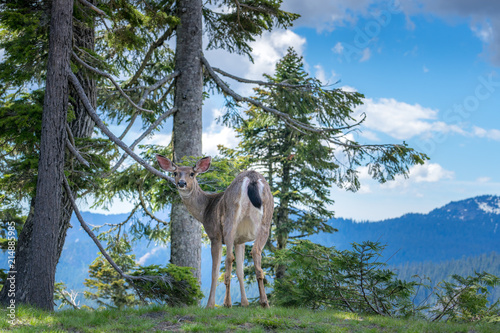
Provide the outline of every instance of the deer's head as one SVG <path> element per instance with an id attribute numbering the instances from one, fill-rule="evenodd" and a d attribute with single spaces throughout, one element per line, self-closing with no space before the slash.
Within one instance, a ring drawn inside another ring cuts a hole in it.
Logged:
<path id="1" fill-rule="evenodd" d="M 196 178 L 198 174 L 206 172 L 209 168 L 211 163 L 211 157 L 209 156 L 202 158 L 196 163 L 194 167 L 186 166 L 178 166 L 169 159 L 161 155 L 157 154 L 156 157 L 159 164 L 162 169 L 173 174 L 175 181 L 176 186 L 182 196 L 189 196 L 192 192 L 198 185 Z"/>

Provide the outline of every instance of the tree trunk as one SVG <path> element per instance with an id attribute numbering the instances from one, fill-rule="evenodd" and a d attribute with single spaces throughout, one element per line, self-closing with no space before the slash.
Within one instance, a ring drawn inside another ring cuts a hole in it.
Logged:
<path id="1" fill-rule="evenodd" d="M 180 76 L 176 78 L 175 97 L 175 104 L 178 109 L 174 116 L 173 138 L 174 156 L 174 161 L 179 164 L 184 156 L 201 156 L 202 152 L 201 146 L 202 132 L 202 99 L 203 95 L 202 68 L 200 58 L 202 47 L 202 0 L 177 0 L 177 6 L 180 23 L 177 27 L 176 50 L 176 70 L 180 71 Z M 174 265 L 193 267 L 195 277 L 200 279 L 201 261 L 201 224 L 192 217 L 181 202 L 172 204 L 171 225 L 171 261 Z"/>
<path id="2" fill-rule="evenodd" d="M 28 245 L 28 260 L 18 260 L 18 268 L 20 274 L 15 274 L 16 293 L 15 297 L 16 303 L 25 303 L 47 310 L 53 310 L 54 279 L 57 260 L 56 256 L 57 252 L 58 228 L 61 215 L 62 185 L 64 166 L 66 131 L 66 123 L 68 100 L 68 79 L 67 79 L 72 42 L 72 23 L 73 1 L 65 0 L 54 0 L 52 4 L 49 43 L 49 54 L 47 68 L 46 90 L 45 94 L 42 119 L 42 126 L 36 195 L 32 223 L 32 234 L 31 241 Z"/>
<path id="3" fill-rule="evenodd" d="M 16 263 L 12 270 L 17 272 L 18 276 L 27 274 L 28 265 L 19 266 L 19 262 L 30 262 L 30 248 L 29 244 L 32 242 L 33 220 L 33 214 L 35 205 L 35 201 L 33 196 L 30 206 L 30 212 L 26 220 L 22 230 L 18 238 L 18 244 L 16 250 Z M 91 137 L 95 125 L 86 110 L 77 94 L 70 86 L 70 95 L 73 102 L 73 109 L 75 114 L 75 118 L 69 125 L 74 137 L 77 138 L 87 138 Z M 74 42 L 77 47 L 94 50 L 95 46 L 94 21 L 93 16 L 87 15 L 88 22 L 75 22 L 73 28 Z M 58 224 L 56 257 L 56 262 L 58 262 L 64 246 L 67 230 L 70 226 L 70 221 L 73 210 L 71 203 L 65 191 L 63 191 L 61 205 L 61 216 Z M 80 81 L 93 107 L 96 107 L 97 101 L 97 92 L 95 79 L 80 71 L 76 75 Z M 0 292 L 0 303 L 7 304 L 10 302 L 9 291 L 9 285 Z M 80 5 L 80 10 L 89 11 L 89 9 Z M 67 159 L 72 159 L 72 156 L 66 156 Z M 76 192 L 72 194 L 76 197 Z"/>
<path id="4" fill-rule="evenodd" d="M 285 249 L 288 241 L 288 229 L 287 225 L 289 220 L 289 211 L 290 201 L 289 197 L 292 186 L 291 183 L 291 163 L 285 159 L 282 163 L 282 169 L 281 190 L 280 188 L 281 196 L 277 210 L 276 223 L 276 232 L 277 250 Z M 282 156 L 289 156 L 294 145 L 293 140 L 291 140 L 292 131 L 288 128 L 286 128 L 284 133 L 285 143 L 281 152 Z M 281 265 L 277 264 L 275 268 L 276 279 L 279 280 L 283 278 L 286 272 L 286 265 Z"/>
<path id="5" fill-rule="evenodd" d="M 289 201 L 288 196 L 291 187 L 290 182 L 291 182 L 290 175 L 290 167 L 289 163 L 284 162 L 283 167 L 282 183 L 281 192 L 284 197 L 281 197 L 277 212 L 276 225 L 276 230 L 277 250 L 281 250 L 286 248 L 287 243 L 288 239 L 288 230 L 286 230 L 286 224 L 288 223 L 289 215 Z M 276 279 L 279 280 L 283 278 L 286 272 L 286 265 L 282 265 L 278 264 L 275 268 Z"/>
<path id="6" fill-rule="evenodd" d="M 78 95 L 70 84 L 70 95 L 75 116 L 75 119 L 68 124 L 72 133 L 75 138 L 91 138 L 95 125 Z M 85 22 L 75 21 L 73 27 L 74 44 L 79 48 L 91 50 L 95 50 L 95 44 L 94 19 L 93 15 L 85 14 L 91 10 L 77 2 L 76 4 L 80 7 L 79 10 L 84 12 L 84 17 L 87 18 Z M 58 235 L 57 260 L 59 260 L 64 245 L 67 230 L 70 226 L 70 221 L 73 211 L 73 207 L 67 194 L 64 190 L 62 201 L 62 208 Z M 91 104 L 95 109 L 97 105 L 97 88 L 95 80 L 90 74 L 90 76 L 85 72 L 79 71 L 76 75 L 84 90 Z M 78 196 L 75 190 L 72 194 L 75 199 Z M 74 156 L 67 156 L 67 159 L 75 159 Z M 95 0 L 92 0 L 88 2 L 95 4 Z"/>

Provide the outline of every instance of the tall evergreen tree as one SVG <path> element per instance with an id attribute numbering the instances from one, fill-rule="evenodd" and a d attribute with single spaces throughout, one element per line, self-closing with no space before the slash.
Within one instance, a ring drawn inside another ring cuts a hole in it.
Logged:
<path id="1" fill-rule="evenodd" d="M 1 186 L 3 194 L 2 206 L 19 212 L 19 203 L 23 197 L 28 197 L 30 208 L 23 227 L 18 233 L 19 237 L 16 252 L 16 265 L 10 269 L 20 275 L 26 275 L 26 270 L 32 264 L 25 264 L 32 256 L 33 215 L 34 217 L 36 172 L 40 148 L 41 118 L 46 71 L 48 29 L 47 18 L 51 18 L 50 7 L 43 3 L 35 4 L 20 2 L 2 4 L 4 12 L 1 20 L 3 35 L 2 45 L 6 52 L 3 61 L 0 65 L 0 80 L 5 89 L 1 95 L 3 103 L 0 108 L 0 120 L 2 143 L 1 172 L 3 176 Z M 82 102 L 73 89 L 70 89 L 70 103 L 67 117 L 69 126 L 64 131 L 70 133 L 68 140 L 75 148 L 82 144 L 82 138 L 89 138 L 93 132 L 94 124 L 85 110 Z M 93 50 L 95 42 L 94 29 L 94 18 L 90 9 L 81 5 L 77 1 L 74 14 L 76 19 L 73 25 L 73 41 L 75 46 Z M 56 253 L 53 259 L 56 264 L 62 251 L 73 208 L 67 194 L 62 192 L 60 217 L 57 223 L 56 244 Z M 80 70 L 77 74 L 92 104 L 96 106 L 96 81 L 86 73 Z M 75 167 L 74 156 L 70 154 L 64 157 L 71 170 L 68 176 L 72 183 L 80 186 L 85 183 L 81 168 Z M 0 294 L 0 301 L 4 303 L 9 301 L 6 288 Z M 28 287 L 18 282 L 17 287 L 20 293 Z M 89 154 L 94 149 L 86 149 Z M 32 91 L 33 83 L 37 89 Z"/>
<path id="2" fill-rule="evenodd" d="M 40 154 L 33 220 L 33 234 L 30 245 L 30 259 L 18 263 L 19 270 L 25 274 L 14 274 L 16 281 L 16 300 L 49 310 L 53 310 L 53 297 L 57 248 L 58 224 L 61 215 L 62 187 L 66 138 L 66 128 L 67 106 L 69 97 L 68 74 L 72 42 L 72 25 L 73 3 L 67 0 L 56 0 L 52 2 L 46 86 L 43 108 L 40 148 Z"/>
<path id="3" fill-rule="evenodd" d="M 353 117 L 354 108 L 362 103 L 363 94 L 355 92 L 347 92 L 340 89 L 324 89 L 320 81 L 309 76 L 304 69 L 303 60 L 293 49 L 289 49 L 287 54 L 278 62 L 274 76 L 266 75 L 267 85 L 255 89 L 257 100 L 267 107 L 282 111 L 291 118 L 307 126 L 326 124 L 333 130 L 326 132 L 308 133 L 287 123 L 286 119 L 265 111 L 255 104 L 245 112 L 245 118 L 230 113 L 225 117 L 226 122 L 234 125 L 241 141 L 236 149 L 221 149 L 226 156 L 244 158 L 248 164 L 263 171 L 272 189 L 276 203 L 273 231 L 267 246 L 273 252 L 284 249 L 290 240 L 305 237 L 321 231 L 332 232 L 333 228 L 326 223 L 334 214 L 331 207 L 334 202 L 330 194 L 330 189 L 333 184 L 352 190 L 359 189 L 356 167 L 366 164 L 370 166 L 372 176 L 382 182 L 393 177 L 397 174 L 406 174 L 410 165 L 423 163 L 426 156 L 418 153 L 404 145 L 362 145 L 349 139 L 348 134 L 360 125 Z M 277 264 L 273 269 L 277 279 L 283 278 L 286 269 L 284 265 Z"/>

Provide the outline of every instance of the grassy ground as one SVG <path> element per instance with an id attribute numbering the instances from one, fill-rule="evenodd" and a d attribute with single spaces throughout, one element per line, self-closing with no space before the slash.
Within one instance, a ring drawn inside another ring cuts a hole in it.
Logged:
<path id="1" fill-rule="evenodd" d="M 157 306 L 118 311 L 114 310 L 91 311 L 85 310 L 68 310 L 56 312 L 46 312 L 24 307 L 17 307 L 14 323 L 10 322 L 6 309 L 0 309 L 0 332 L 147 332 L 413 332 L 417 333 L 426 332 L 452 333 L 463 332 L 471 333 L 488 332 L 500 332 L 500 324 L 469 324 L 447 323 L 431 323 L 415 320 L 401 320 L 370 316 L 362 316 L 354 314 L 330 311 L 313 311 L 300 309 L 274 308 L 266 310 L 258 308 L 245 308 L 235 307 L 231 309 L 219 308 L 211 310 L 196 307 L 176 308 L 169 308 Z"/>

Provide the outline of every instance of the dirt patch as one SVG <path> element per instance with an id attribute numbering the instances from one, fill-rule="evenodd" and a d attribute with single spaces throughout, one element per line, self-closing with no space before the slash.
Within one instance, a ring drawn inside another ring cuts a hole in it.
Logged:
<path id="1" fill-rule="evenodd" d="M 161 322 L 157 324 L 154 328 L 155 331 L 163 331 L 174 332 L 178 332 L 182 331 L 181 328 L 182 325 L 179 323 L 173 323 L 169 321 L 164 321 L 166 322 Z"/>

